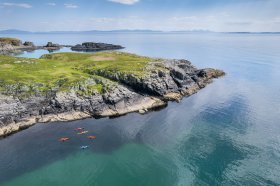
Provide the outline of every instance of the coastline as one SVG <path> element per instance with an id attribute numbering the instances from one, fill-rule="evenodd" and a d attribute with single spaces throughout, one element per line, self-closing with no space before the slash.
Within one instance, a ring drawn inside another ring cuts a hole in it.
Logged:
<path id="1" fill-rule="evenodd" d="M 148 110 L 166 106 L 170 100 L 179 102 L 183 97 L 190 96 L 211 83 L 214 79 L 226 75 L 222 70 L 208 68 L 202 69 L 198 69 L 192 65 L 190 61 L 182 59 L 167 59 L 151 58 L 123 52 L 99 52 L 97 53 L 65 53 L 47 54 L 38 59 L 20 58 L 8 56 L 0 56 L 0 137 L 6 136 L 31 126 L 37 123 L 42 123 L 58 121 L 69 121 L 83 119 L 92 117 L 96 118 L 121 116 L 133 112 L 138 112 L 143 115 Z M 122 46 L 107 44 L 98 44 L 89 42 L 82 45 L 76 45 L 82 49 L 93 50 L 97 47 L 107 50 L 107 47 L 120 47 Z M 47 47 L 58 47 L 63 46 L 48 42 Z M 24 44 L 33 46 L 32 42 L 28 42 Z M 20 39 L 15 41 L 21 43 Z"/>
<path id="2" fill-rule="evenodd" d="M 128 108 L 127 107 L 123 108 L 117 110 L 111 109 L 106 110 L 101 113 L 94 115 L 88 112 L 76 111 L 71 111 L 62 113 L 54 114 L 50 114 L 37 116 L 33 116 L 25 118 L 21 121 L 11 123 L 5 126 L 0 127 L 0 138 L 4 138 L 8 136 L 26 129 L 38 123 L 42 123 L 55 122 L 59 121 L 64 122 L 79 120 L 90 118 L 95 118 L 116 117 L 124 115 L 135 112 L 137 112 L 140 114 L 144 114 L 149 111 L 153 109 L 161 108 L 167 106 L 169 101 L 174 101 L 179 102 L 185 97 L 187 97 L 197 93 L 200 89 L 205 88 L 208 84 L 212 82 L 212 78 L 218 78 L 224 75 L 219 75 L 215 74 L 215 77 L 208 78 L 204 79 L 203 86 L 199 87 L 198 85 L 194 85 L 187 90 L 180 93 L 176 93 L 172 92 L 167 94 L 160 98 L 154 97 L 146 97 L 138 104 L 132 106 Z"/>
<path id="3" fill-rule="evenodd" d="M 109 109 L 104 111 L 104 112 L 97 116 L 94 116 L 87 112 L 76 111 L 72 111 L 63 113 L 55 114 L 51 114 L 39 116 L 34 116 L 26 118 L 24 120 L 17 123 L 10 123 L 9 125 L 2 127 L 0 127 L 0 138 L 5 137 L 20 131 L 28 128 L 38 123 L 58 122 L 59 121 L 63 122 L 79 120 L 96 117 L 100 118 L 121 116 L 126 114 L 134 112 L 138 112 L 141 114 L 148 112 L 148 110 L 159 108 L 167 106 L 167 102 L 165 102 L 159 99 L 154 97 L 149 97 L 151 98 L 146 98 L 141 104 L 135 105 L 129 108 L 125 108 L 118 110 Z"/>

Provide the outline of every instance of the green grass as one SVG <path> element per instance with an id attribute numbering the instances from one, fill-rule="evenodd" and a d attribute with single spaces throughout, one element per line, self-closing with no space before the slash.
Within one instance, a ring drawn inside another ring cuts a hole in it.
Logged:
<path id="1" fill-rule="evenodd" d="M 134 54 L 125 53 L 121 52 L 101 52 L 94 54 L 88 54 L 66 53 L 62 53 L 47 55 L 42 56 L 42 59 L 48 59 L 57 61 L 70 63 L 72 67 L 78 70 L 84 71 L 88 70 L 93 71 L 103 70 L 114 73 L 119 72 L 121 73 L 132 74 L 139 76 L 143 74 L 146 64 L 151 61 L 151 58 L 138 56 Z"/>
<path id="2" fill-rule="evenodd" d="M 113 74 L 117 73 L 121 75 L 129 74 L 138 77 L 143 76 L 147 73 L 145 68 L 149 62 L 153 61 L 153 59 L 132 54 L 120 52 L 100 52 L 93 54 L 71 53 L 62 53 L 43 55 L 40 59 L 20 58 L 0 55 L 0 91 L 9 94 L 22 94 L 26 95 L 43 92 L 50 90 L 61 91 L 68 91 L 73 88 L 80 94 L 86 95 L 96 93 L 104 93 L 113 82 L 97 75 L 99 70 L 100 71 Z"/>

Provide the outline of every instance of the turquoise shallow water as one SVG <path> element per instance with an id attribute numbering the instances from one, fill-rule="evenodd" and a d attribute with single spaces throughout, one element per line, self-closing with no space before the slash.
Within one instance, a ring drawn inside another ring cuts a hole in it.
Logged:
<path id="1" fill-rule="evenodd" d="M 169 58 L 183 58 L 191 60 L 196 67 L 212 67 L 222 69 L 227 73 L 226 77 L 216 80 L 206 88 L 179 103 L 170 103 L 167 108 L 144 115 L 133 113 L 119 118 L 89 119 L 65 123 L 57 122 L 46 124 L 38 124 L 28 129 L 4 139 L 0 140 L 0 185 L 10 186 L 27 185 L 138 185 L 280 185 L 280 83 L 280 35 L 249 34 L 100 34 L 97 35 L 13 35 L 24 40 L 31 40 L 39 44 L 45 44 L 48 40 L 65 44 L 74 44 L 86 41 L 97 41 L 108 42 L 125 46 L 127 51 L 149 56 Z M 89 134 L 96 135 L 98 139 L 90 140 L 73 132 L 75 127 L 85 127 Z M 22 54 L 22 56 L 35 57 L 42 55 L 42 51 Z M 57 139 L 64 136 L 71 137 L 70 141 L 59 143 Z M 89 145 L 89 149 L 83 150 L 79 149 L 79 145 Z"/>

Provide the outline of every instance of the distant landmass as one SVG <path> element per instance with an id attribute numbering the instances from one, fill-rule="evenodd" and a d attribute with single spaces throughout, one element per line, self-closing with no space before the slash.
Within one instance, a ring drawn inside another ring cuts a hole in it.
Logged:
<path id="1" fill-rule="evenodd" d="M 98 30 L 78 31 L 54 31 L 38 32 L 34 32 L 21 30 L 13 29 L 8 29 L 6 30 L 0 30 L 0 34 L 86 34 L 105 33 L 216 33 L 235 34 L 280 34 L 280 32 L 216 32 L 208 30 L 199 29 L 195 30 L 188 30 L 170 31 L 150 30 L 144 29 L 143 30 L 139 29 L 131 30 L 127 29 L 115 30 Z"/>
<path id="2" fill-rule="evenodd" d="M 98 33 L 102 33 L 119 32 L 149 32 L 153 32 L 157 33 L 162 31 L 152 30 L 108 30 L 110 31 L 97 30 L 79 31 L 55 31 L 37 32 L 26 31 L 13 29 L 9 29 L 7 30 L 0 30 L 0 34 L 83 34 Z"/>
<path id="3" fill-rule="evenodd" d="M 139 29 L 131 30 L 127 29 L 115 30 L 97 30 L 79 31 L 56 31 L 38 32 L 34 32 L 21 30 L 13 29 L 10 29 L 6 30 L 0 30 L 0 34 L 83 34 L 102 33 L 178 33 L 197 32 L 210 32 L 212 31 L 204 30 L 191 30 L 173 31 L 169 31 L 151 30 L 143 30 Z"/>
<path id="4" fill-rule="evenodd" d="M 27 34 L 31 33 L 31 32 L 19 30 L 11 29 L 7 30 L 2 30 L 1 29 L 0 34 Z"/>
<path id="5" fill-rule="evenodd" d="M 280 32 L 222 32 L 220 33 L 231 34 L 280 34 Z"/>

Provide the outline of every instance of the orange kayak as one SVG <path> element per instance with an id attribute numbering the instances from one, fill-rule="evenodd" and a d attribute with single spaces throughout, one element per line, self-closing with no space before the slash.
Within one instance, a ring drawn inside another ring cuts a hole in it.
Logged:
<path id="1" fill-rule="evenodd" d="M 89 136 L 86 138 L 91 139 L 96 139 L 96 136 Z"/>
<path id="2" fill-rule="evenodd" d="M 59 141 L 64 142 L 70 140 L 70 138 L 60 138 Z"/>

